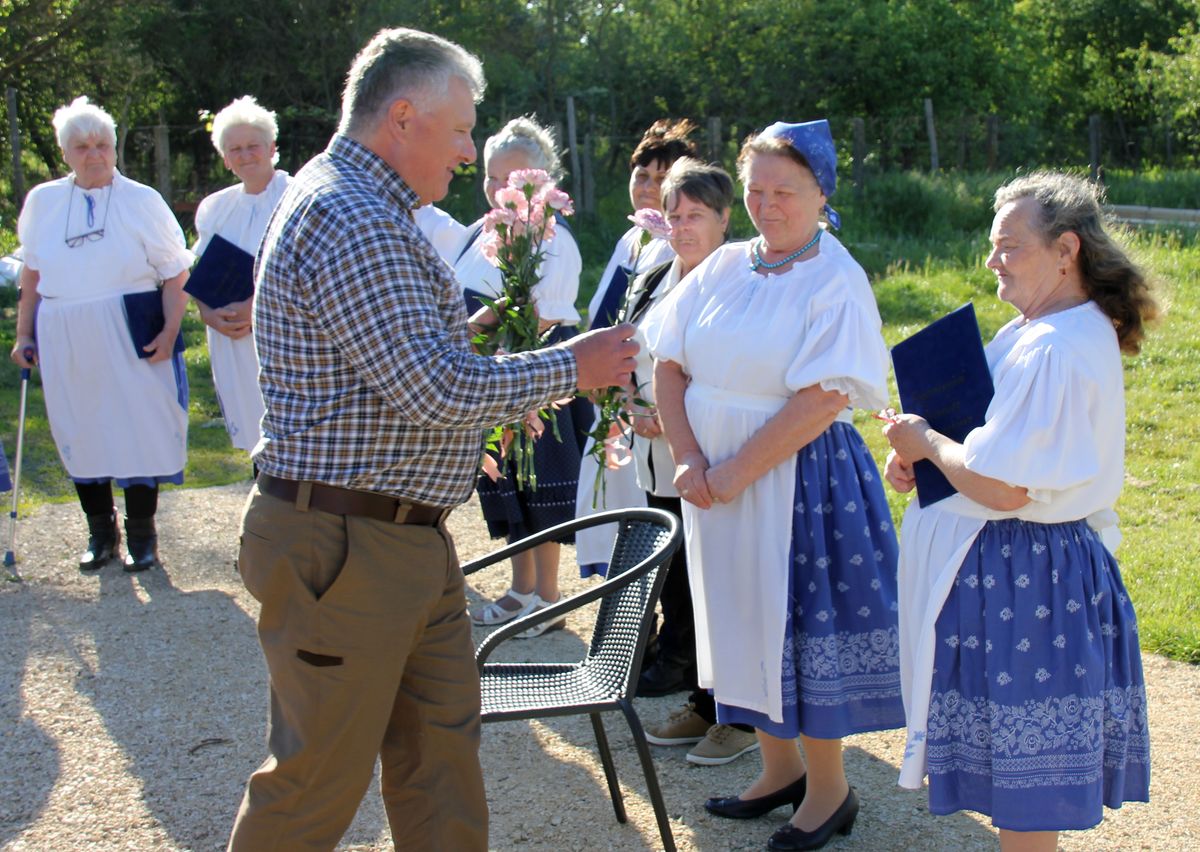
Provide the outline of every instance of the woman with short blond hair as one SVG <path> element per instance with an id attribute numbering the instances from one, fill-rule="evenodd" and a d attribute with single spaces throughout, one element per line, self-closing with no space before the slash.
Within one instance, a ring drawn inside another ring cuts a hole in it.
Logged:
<path id="1" fill-rule="evenodd" d="M 202 255 L 216 234 L 251 255 L 256 255 L 269 218 L 291 180 L 287 172 L 274 168 L 278 158 L 276 148 L 277 126 L 275 113 L 260 106 L 251 95 L 233 100 L 213 118 L 212 141 L 227 167 L 241 182 L 207 196 L 198 207 L 195 219 L 198 239 L 193 251 Z M 212 307 L 197 299 L 200 315 L 206 325 L 211 367 L 218 400 L 233 446 L 251 453 L 260 439 L 260 422 L 265 409 L 258 383 L 258 364 L 251 324 L 253 296 L 244 300 Z"/>

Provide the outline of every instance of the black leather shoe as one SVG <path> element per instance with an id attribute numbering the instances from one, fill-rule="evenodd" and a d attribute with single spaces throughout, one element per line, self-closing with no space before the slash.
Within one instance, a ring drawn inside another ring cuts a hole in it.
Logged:
<path id="1" fill-rule="evenodd" d="M 749 819 L 759 817 L 785 804 L 790 804 L 794 813 L 804 798 L 806 790 L 807 773 L 790 784 L 772 793 L 752 799 L 742 799 L 738 797 L 710 798 L 705 803 L 705 809 L 713 815 L 733 819 Z"/>
<path id="2" fill-rule="evenodd" d="M 657 697 L 691 689 L 693 685 L 694 669 L 685 662 L 679 661 L 660 653 L 654 664 L 648 668 L 643 670 L 639 678 L 635 694 L 640 697 Z"/>
<path id="3" fill-rule="evenodd" d="M 812 832 L 807 832 L 788 824 L 777 830 L 769 839 L 767 846 L 769 850 L 792 852 L 796 850 L 815 850 L 824 847 L 835 833 L 846 836 L 850 835 L 859 810 L 859 803 L 855 791 L 851 788 L 842 804 L 822 825 Z"/>
<path id="4" fill-rule="evenodd" d="M 119 556 L 120 534 L 115 509 L 106 514 L 87 515 L 89 538 L 86 550 L 80 555 L 79 566 L 81 571 L 98 570 L 111 559 Z"/>
<path id="5" fill-rule="evenodd" d="M 138 572 L 153 568 L 162 568 L 157 552 L 157 538 L 154 518 L 131 518 L 127 516 L 125 520 L 127 551 L 124 561 L 124 571 L 129 572 Z"/>

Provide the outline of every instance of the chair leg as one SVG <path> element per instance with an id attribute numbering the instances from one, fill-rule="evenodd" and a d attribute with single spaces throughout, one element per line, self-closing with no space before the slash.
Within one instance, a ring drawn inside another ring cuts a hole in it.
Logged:
<path id="1" fill-rule="evenodd" d="M 642 766 L 648 790 L 660 832 L 665 852 L 675 852 L 676 848 L 656 772 L 643 728 L 631 702 L 627 699 L 619 699 L 618 703 L 628 722 Z"/>
<path id="2" fill-rule="evenodd" d="M 619 786 L 615 767 L 602 721 L 599 713 L 591 713 L 590 716 L 617 821 L 621 823 L 627 823 L 627 817 L 623 801 L 623 797 Z"/>

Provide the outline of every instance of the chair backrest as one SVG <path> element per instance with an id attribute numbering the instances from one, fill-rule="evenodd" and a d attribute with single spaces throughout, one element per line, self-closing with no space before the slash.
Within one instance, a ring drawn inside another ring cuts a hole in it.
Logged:
<path id="1" fill-rule="evenodd" d="M 654 608 L 666 578 L 667 565 L 679 543 L 679 533 L 673 537 L 671 528 L 657 521 L 633 518 L 620 520 L 607 575 L 611 579 L 633 569 L 649 559 L 650 563 L 642 568 L 639 578 L 601 599 L 586 664 L 592 673 L 622 695 L 630 696 L 640 668 Z"/>

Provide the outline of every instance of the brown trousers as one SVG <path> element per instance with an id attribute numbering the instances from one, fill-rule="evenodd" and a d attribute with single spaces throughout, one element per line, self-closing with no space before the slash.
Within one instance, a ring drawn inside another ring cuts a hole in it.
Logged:
<path id="1" fill-rule="evenodd" d="M 262 605 L 258 629 L 270 676 L 269 757 L 250 778 L 228 845 L 231 852 L 333 850 L 354 817 L 371 780 L 376 758 L 380 758 L 382 797 L 397 850 L 485 850 L 487 845 L 487 807 L 478 755 L 480 732 L 480 694 L 461 570 L 446 528 L 400 525 L 306 509 L 261 493 L 255 486 L 245 509 L 238 565 L 247 588 Z"/>

